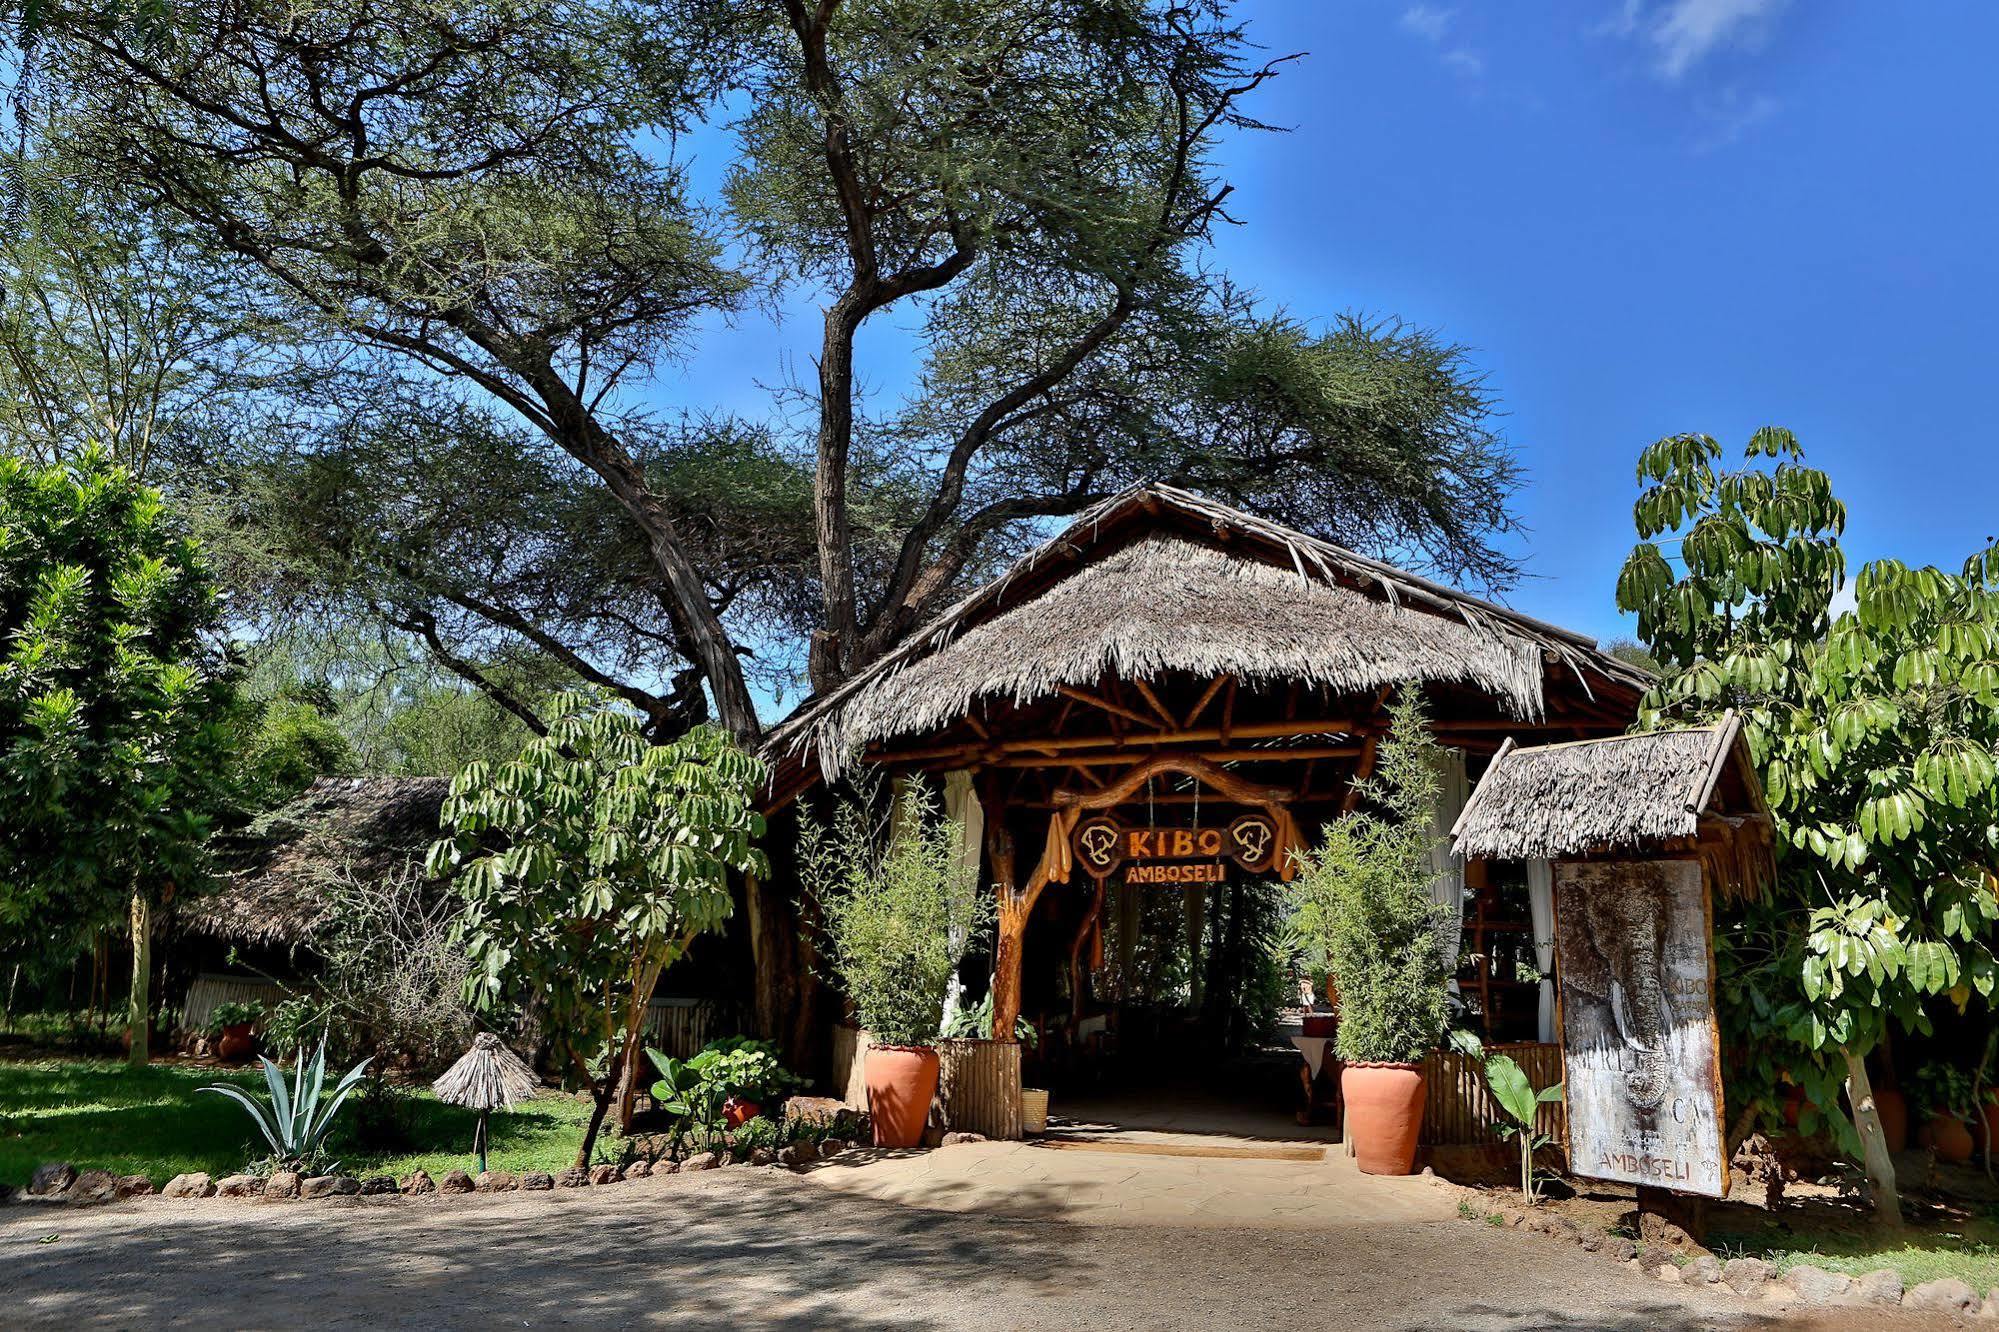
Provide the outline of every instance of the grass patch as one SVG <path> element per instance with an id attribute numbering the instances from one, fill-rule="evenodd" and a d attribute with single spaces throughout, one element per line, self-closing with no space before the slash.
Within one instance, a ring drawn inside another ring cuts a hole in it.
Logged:
<path id="1" fill-rule="evenodd" d="M 78 1167 L 149 1176 L 158 1187 L 179 1172 L 203 1171 L 220 1177 L 268 1154 L 268 1148 L 242 1107 L 224 1097 L 194 1094 L 199 1086 L 227 1080 L 262 1096 L 263 1080 L 259 1073 L 162 1063 L 136 1070 L 119 1061 L 75 1059 L 0 1063 L 0 1181 L 20 1185 L 45 1161 L 69 1161 Z M 470 1149 L 476 1117 L 469 1111 L 440 1102 L 426 1090 L 410 1094 L 401 1142 L 369 1144 L 355 1138 L 354 1100 L 341 1110 L 330 1146 L 347 1173 L 404 1175 L 419 1167 L 436 1176 L 451 1168 L 473 1169 Z M 489 1158 L 495 1169 L 556 1171 L 571 1164 L 588 1118 L 589 1104 L 570 1095 L 550 1094 L 492 1118 Z M 623 1143 L 607 1133 L 598 1151 L 614 1160 Z"/>
<path id="2" fill-rule="evenodd" d="M 1821 1231 L 1802 1227 L 1779 1236 L 1715 1233 L 1708 1240 L 1719 1255 L 1730 1256 L 1741 1254 L 1762 1257 L 1781 1272 L 1806 1265 L 1855 1276 L 1885 1268 L 1898 1271 L 1906 1287 L 1945 1277 L 1960 1279 L 1981 1293 L 1999 1289 L 1999 1227 L 1976 1219 L 1956 1229 L 1910 1228 L 1900 1236 L 1874 1235 L 1830 1228 Z"/>

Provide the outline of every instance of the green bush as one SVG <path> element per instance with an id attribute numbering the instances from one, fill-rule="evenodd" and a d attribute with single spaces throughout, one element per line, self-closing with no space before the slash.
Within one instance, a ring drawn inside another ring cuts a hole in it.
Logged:
<path id="1" fill-rule="evenodd" d="M 1345 1061 L 1418 1063 L 1439 1039 L 1448 1019 L 1447 980 L 1439 932 L 1449 924 L 1448 911 L 1431 900 L 1431 822 L 1439 787 L 1436 771 L 1440 754 L 1414 690 L 1406 690 L 1392 710 L 1390 732 L 1379 748 L 1377 777 L 1360 785 L 1370 807 L 1345 816 L 1324 827 L 1320 848 L 1306 854 L 1294 888 L 1296 936 L 1325 952 L 1340 991 L 1339 1057 Z"/>
<path id="2" fill-rule="evenodd" d="M 995 905 L 957 855 L 961 826 L 940 816 L 935 796 L 924 782 L 913 778 L 902 788 L 891 812 L 877 819 L 874 787 L 838 804 L 830 831 L 803 811 L 800 820 L 800 864 L 804 881 L 820 905 L 832 968 L 864 1027 L 882 1044 L 924 1045 L 938 1038 L 948 982 L 973 939 L 992 918 Z"/>

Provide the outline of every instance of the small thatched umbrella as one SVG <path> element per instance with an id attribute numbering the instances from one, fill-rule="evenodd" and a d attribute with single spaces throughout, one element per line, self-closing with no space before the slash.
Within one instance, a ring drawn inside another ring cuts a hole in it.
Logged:
<path id="1" fill-rule="evenodd" d="M 481 1174 L 487 1170 L 488 1119 L 492 1110 L 509 1108 L 514 1103 L 534 1097 L 540 1086 L 530 1068 L 507 1048 L 495 1034 L 482 1032 L 476 1036 L 472 1048 L 433 1084 L 433 1090 L 445 1102 L 473 1109 L 479 1113 L 474 1146 Z"/>

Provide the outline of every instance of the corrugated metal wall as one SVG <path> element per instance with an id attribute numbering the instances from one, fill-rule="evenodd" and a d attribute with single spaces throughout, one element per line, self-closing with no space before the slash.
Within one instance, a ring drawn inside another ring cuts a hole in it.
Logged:
<path id="1" fill-rule="evenodd" d="M 1425 1145 L 1478 1145 L 1501 1141 L 1491 1126 L 1505 1116 L 1492 1099 L 1479 1063 L 1452 1052 L 1433 1051 L 1424 1063 L 1426 1105 L 1421 1140 Z M 1515 1060 L 1537 1090 L 1562 1080 L 1562 1058 L 1560 1045 L 1531 1042 L 1488 1045 L 1487 1055 L 1505 1054 Z M 1537 1131 L 1551 1134 L 1557 1147 L 1566 1142 L 1565 1105 L 1556 1102 L 1543 1105 L 1537 1118 Z"/>

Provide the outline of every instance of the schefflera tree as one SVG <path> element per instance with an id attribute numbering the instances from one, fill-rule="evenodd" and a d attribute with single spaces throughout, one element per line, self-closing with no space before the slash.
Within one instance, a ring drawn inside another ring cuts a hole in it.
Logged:
<path id="1" fill-rule="evenodd" d="M 587 1166 L 608 1110 L 639 1056 L 645 1014 L 660 977 L 701 934 L 719 929 L 731 912 L 730 874 L 769 872 L 757 842 L 765 828 L 754 800 L 765 779 L 765 766 L 715 728 L 700 727 L 665 745 L 648 742 L 639 715 L 621 704 L 583 693 L 564 693 L 549 705 L 546 733 L 528 742 L 516 759 L 497 765 L 471 763 L 455 777 L 441 816 L 447 835 L 430 850 L 429 870 L 452 879 L 466 903 L 459 930 L 475 967 L 467 983 L 467 1000 L 485 1012 L 522 1003 L 541 1016 L 566 1074 L 591 1091 L 595 1105 L 575 1163 Z"/>
<path id="2" fill-rule="evenodd" d="M 1960 1008 L 1993 995 L 1994 872 L 1999 868 L 1999 544 L 1973 555 L 1957 574 L 1880 559 L 1853 578 L 1854 609 L 1833 615 L 1832 602 L 1846 575 L 1840 539 L 1847 514 L 1823 472 L 1807 467 L 1793 433 L 1774 427 L 1756 432 L 1739 470 L 1720 470 L 1721 447 L 1707 435 L 1675 435 L 1651 445 L 1639 460 L 1638 543 L 1621 573 L 1617 597 L 1666 671 L 1642 705 L 1641 726 L 1702 721 L 1736 708 L 1778 824 L 1779 878 L 1769 901 L 1749 905 L 1717 938 L 1722 1021 L 1741 1058 L 1729 1096 L 1768 1114 L 1784 1079 L 1806 1086 L 1809 1097 L 1798 1127 L 1810 1134 L 1826 1121 L 1844 1148 L 1863 1157 L 1882 1219 L 1900 1222 L 1899 1196 L 1865 1063 L 1892 1021 L 1921 1034 L 1931 1027 L 1924 1003 L 1944 994 Z M 1841 1080 L 1854 1115 L 1850 1122 L 1838 1107 Z M 1660 547 L 1679 540 L 1678 568 Z"/>

